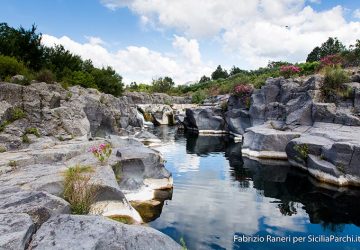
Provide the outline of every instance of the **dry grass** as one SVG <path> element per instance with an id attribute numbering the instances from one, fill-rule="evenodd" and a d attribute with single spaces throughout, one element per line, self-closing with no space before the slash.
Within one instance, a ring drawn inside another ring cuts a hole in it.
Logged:
<path id="1" fill-rule="evenodd" d="M 88 214 L 90 209 L 91 204 L 93 203 L 96 197 L 97 189 L 96 185 L 90 181 L 93 170 L 92 166 L 84 166 L 78 165 L 73 167 L 68 168 L 64 174 L 65 176 L 63 197 L 70 203 L 72 212 L 74 214 Z"/>

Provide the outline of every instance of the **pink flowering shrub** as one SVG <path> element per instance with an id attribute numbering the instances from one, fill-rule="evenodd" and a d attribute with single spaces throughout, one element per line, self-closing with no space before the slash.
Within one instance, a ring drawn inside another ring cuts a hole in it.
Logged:
<path id="1" fill-rule="evenodd" d="M 107 144 L 103 143 L 97 147 L 95 146 L 91 147 L 89 151 L 102 163 L 106 161 L 110 156 L 112 152 L 112 148 L 110 144 L 106 143 Z"/>
<path id="2" fill-rule="evenodd" d="M 298 67 L 294 65 L 284 65 L 280 67 L 280 71 L 281 75 L 282 75 L 286 78 L 290 78 L 292 76 L 297 74 L 301 72 L 301 68 Z"/>
<path id="3" fill-rule="evenodd" d="M 234 94 L 239 97 L 240 97 L 241 101 L 246 108 L 249 108 L 250 106 L 250 101 L 251 95 L 253 91 L 253 87 L 251 85 L 243 84 L 239 84 L 234 87 Z"/>
<path id="4" fill-rule="evenodd" d="M 338 54 L 333 54 L 335 55 L 331 55 L 321 58 L 320 60 L 322 68 L 323 67 L 330 66 L 330 67 L 334 67 L 338 65 L 341 65 L 343 61 L 342 57 Z"/>

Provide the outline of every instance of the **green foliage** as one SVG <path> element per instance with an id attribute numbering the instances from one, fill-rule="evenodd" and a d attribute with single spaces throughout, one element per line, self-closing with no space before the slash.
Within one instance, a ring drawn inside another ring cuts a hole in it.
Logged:
<path id="1" fill-rule="evenodd" d="M 49 84 L 50 84 L 56 81 L 56 78 L 52 71 L 47 69 L 41 69 L 36 75 L 36 80 L 40 82 L 45 82 Z"/>
<path id="2" fill-rule="evenodd" d="M 72 97 L 72 93 L 71 92 L 67 92 L 66 95 L 65 99 L 66 101 L 70 101 L 70 100 Z"/>
<path id="3" fill-rule="evenodd" d="M 228 77 L 229 75 L 226 70 L 222 69 L 221 65 L 219 65 L 216 69 L 211 75 L 212 80 L 223 79 L 229 78 Z"/>
<path id="4" fill-rule="evenodd" d="M 32 134 L 36 136 L 36 137 L 40 137 L 40 134 L 37 128 L 33 127 L 29 127 L 31 128 L 27 128 L 25 132 L 27 134 Z"/>
<path id="5" fill-rule="evenodd" d="M 187 250 L 188 249 L 186 245 L 186 243 L 183 237 L 180 238 L 180 243 L 182 247 L 182 250 Z"/>
<path id="6" fill-rule="evenodd" d="M 200 89 L 201 90 L 198 90 L 192 94 L 192 103 L 200 104 L 203 103 L 207 96 L 205 92 L 206 91 L 204 91 Z"/>
<path id="7" fill-rule="evenodd" d="M 328 100 L 334 100 L 336 95 L 339 93 L 342 93 L 345 87 L 345 86 L 342 84 L 350 81 L 348 73 L 339 66 L 335 66 L 337 67 L 326 67 L 325 69 L 325 73 L 324 82 L 321 88 L 322 95 Z"/>
<path id="8" fill-rule="evenodd" d="M 9 167 L 16 168 L 17 166 L 17 162 L 14 160 L 10 160 L 8 164 Z"/>
<path id="9" fill-rule="evenodd" d="M 301 145 L 295 145 L 294 148 L 296 152 L 300 155 L 303 160 L 306 160 L 308 157 L 309 152 L 309 148 L 307 144 L 303 144 Z"/>
<path id="10" fill-rule="evenodd" d="M 4 56 L 0 54 L 0 79 L 4 80 L 5 78 L 13 76 L 17 74 L 21 74 L 23 75 L 27 72 L 27 68 L 26 67 L 23 63 L 18 61 L 16 58 L 7 56 Z"/>
<path id="11" fill-rule="evenodd" d="M 97 88 L 97 86 L 95 83 L 95 79 L 90 73 L 82 71 L 74 71 L 71 76 L 71 77 L 67 79 L 67 83 L 68 82 L 72 85 L 79 85 L 86 88 Z"/>
<path id="12" fill-rule="evenodd" d="M 17 107 L 11 110 L 13 111 L 10 112 L 10 116 L 9 121 L 12 122 L 13 122 L 20 119 L 24 118 L 26 115 L 22 108 Z"/>
<path id="13" fill-rule="evenodd" d="M 346 49 L 344 45 L 336 38 L 329 37 L 327 41 L 323 43 L 320 47 L 315 47 L 311 53 L 308 56 L 306 62 L 311 62 L 320 61 L 320 59 L 327 56 L 336 54 L 344 52 Z"/>
<path id="14" fill-rule="evenodd" d="M 320 67 L 320 63 L 316 61 L 313 62 L 309 62 L 297 64 L 298 67 L 300 67 L 302 76 L 303 75 L 310 75 L 316 73 L 316 72 L 319 68 Z"/>
<path id="15" fill-rule="evenodd" d="M 0 132 L 3 132 L 5 130 L 6 126 L 7 126 L 11 123 L 10 122 L 6 120 L 1 123 L 0 124 Z"/>
<path id="16" fill-rule="evenodd" d="M 3 153 L 7 151 L 7 148 L 5 146 L 1 145 L 0 146 L 0 153 Z"/>
<path id="17" fill-rule="evenodd" d="M 22 137 L 22 142 L 28 144 L 31 142 L 28 136 L 26 135 L 28 134 L 26 134 L 22 135 L 21 139 Z"/>
<path id="18" fill-rule="evenodd" d="M 202 83 L 207 82 L 211 80 L 210 77 L 208 77 L 204 75 L 200 78 L 199 83 Z"/>
<path id="19" fill-rule="evenodd" d="M 175 84 L 172 78 L 166 76 L 166 77 L 163 78 L 161 77 L 152 81 L 152 87 L 154 92 L 164 93 L 168 93 Z"/>
<path id="20" fill-rule="evenodd" d="M 99 90 L 105 93 L 111 94 L 115 96 L 121 96 L 123 92 L 123 89 L 124 85 L 122 82 L 122 77 L 114 71 L 111 67 L 106 68 L 99 69 L 94 67 L 90 74 L 94 77 L 95 83 Z"/>
<path id="21" fill-rule="evenodd" d="M 93 172 L 93 168 L 90 166 L 86 166 L 78 165 L 73 167 L 69 167 L 64 174 L 64 190 L 63 195 L 64 199 L 70 203 L 71 209 L 73 214 L 89 214 L 91 204 L 94 202 L 98 188 L 97 189 L 96 185 L 90 182 L 91 176 L 91 172 Z"/>
<path id="22" fill-rule="evenodd" d="M 38 70 L 42 67 L 44 47 L 41 44 L 41 34 L 36 33 L 36 27 L 34 24 L 28 31 L 21 27 L 17 29 L 10 27 L 5 23 L 0 23 L 0 54 L 7 56 L 15 57 L 18 60 L 24 62 L 26 66 L 33 70 Z"/>

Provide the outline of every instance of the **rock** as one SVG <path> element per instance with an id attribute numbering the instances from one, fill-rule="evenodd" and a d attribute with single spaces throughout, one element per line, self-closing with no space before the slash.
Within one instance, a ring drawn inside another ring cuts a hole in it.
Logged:
<path id="1" fill-rule="evenodd" d="M 174 120 L 174 116 L 173 109 L 168 105 L 156 104 L 154 105 L 137 105 L 137 106 L 144 116 L 146 121 L 147 119 L 148 121 L 147 117 L 151 116 L 151 121 L 156 125 L 172 125 L 175 123 Z"/>
<path id="2" fill-rule="evenodd" d="M 294 99 L 292 99 L 286 103 L 286 124 L 289 125 L 311 125 L 313 124 L 312 115 L 312 101 L 310 96 L 306 94 L 303 94 L 298 97 Z"/>
<path id="3" fill-rule="evenodd" d="M 7 214 L 0 214 L 0 248 L 3 249 L 15 250 L 20 249 L 26 249 L 31 239 L 32 235 L 35 231 L 35 227 L 32 221 L 30 216 L 28 214 L 20 213 L 9 213 Z"/>
<path id="4" fill-rule="evenodd" d="M 246 129 L 251 126 L 250 116 L 248 112 L 248 111 L 240 109 L 233 109 L 225 113 L 225 121 L 226 121 L 229 132 L 236 135 L 242 135 L 244 134 Z"/>
<path id="5" fill-rule="evenodd" d="M 313 103 L 312 112 L 312 118 L 314 122 L 326 122 L 330 123 L 334 122 L 336 114 L 336 105 L 333 103 Z"/>
<path id="6" fill-rule="evenodd" d="M 189 104 L 191 103 L 191 99 L 192 98 L 188 97 L 170 96 L 166 94 L 162 93 L 155 93 L 151 94 L 140 92 L 127 92 L 123 95 L 129 100 L 127 101 L 131 104 Z"/>
<path id="7" fill-rule="evenodd" d="M 286 145 L 294 138 L 300 137 L 301 133 L 297 132 L 287 131 L 281 131 L 273 129 L 268 125 L 259 125 L 247 129 L 246 133 L 244 134 L 242 154 L 246 155 L 259 158 L 282 159 L 287 159 L 287 156 L 285 152 Z"/>
<path id="8" fill-rule="evenodd" d="M 138 139 L 143 142 L 161 142 L 161 140 L 153 134 L 147 131 L 143 130 L 141 131 L 137 133 L 136 133 L 134 137 Z"/>
<path id="9" fill-rule="evenodd" d="M 41 226 L 30 245 L 31 249 L 105 249 L 159 249 L 181 249 L 181 246 L 179 245 L 169 237 L 149 227 L 127 225 L 101 217 L 95 216 L 85 216 L 67 215 L 63 216 L 55 216 Z"/>
<path id="10" fill-rule="evenodd" d="M 360 74 L 355 74 L 351 76 L 351 80 L 352 82 L 356 82 L 360 83 Z"/>
<path id="11" fill-rule="evenodd" d="M 210 109 L 196 109 L 192 110 L 187 108 L 186 113 L 186 117 L 184 121 L 184 124 L 186 129 L 196 131 L 200 133 L 224 133 L 226 132 L 226 128 L 224 119 L 220 116 L 215 114 L 215 111 Z"/>
<path id="12" fill-rule="evenodd" d="M 16 83 L 20 82 L 25 80 L 25 76 L 21 75 L 16 75 L 11 77 L 11 82 Z"/>
<path id="13" fill-rule="evenodd" d="M 40 225 L 51 217 L 58 214 L 63 214 L 70 213 L 70 207 L 68 203 L 64 200 L 53 195 L 49 194 L 45 192 L 31 191 L 22 191 L 17 188 L 0 188 L 0 213 L 26 213 L 30 215 L 32 219 L 36 226 Z"/>

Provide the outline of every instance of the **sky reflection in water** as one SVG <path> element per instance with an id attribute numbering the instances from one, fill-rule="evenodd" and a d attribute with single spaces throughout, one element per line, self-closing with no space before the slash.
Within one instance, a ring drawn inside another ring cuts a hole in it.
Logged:
<path id="1" fill-rule="evenodd" d="M 241 145 L 233 143 L 230 139 L 210 136 L 198 137 L 174 134 L 174 130 L 168 127 L 156 128 L 152 131 L 160 137 L 166 143 L 162 146 L 157 148 L 163 155 L 166 160 L 166 168 L 173 173 L 174 185 L 172 200 L 166 201 L 159 218 L 149 224 L 153 227 L 167 234 L 178 242 L 183 237 L 189 249 L 290 249 L 348 249 L 360 249 L 360 243 L 346 244 L 325 243 L 279 244 L 233 243 L 233 235 L 263 235 L 286 236 L 290 235 L 305 236 L 310 234 L 319 235 L 360 235 L 360 217 L 358 208 L 360 208 L 360 190 L 341 190 L 324 188 L 305 174 L 279 162 L 262 164 L 258 162 L 241 157 Z"/>

